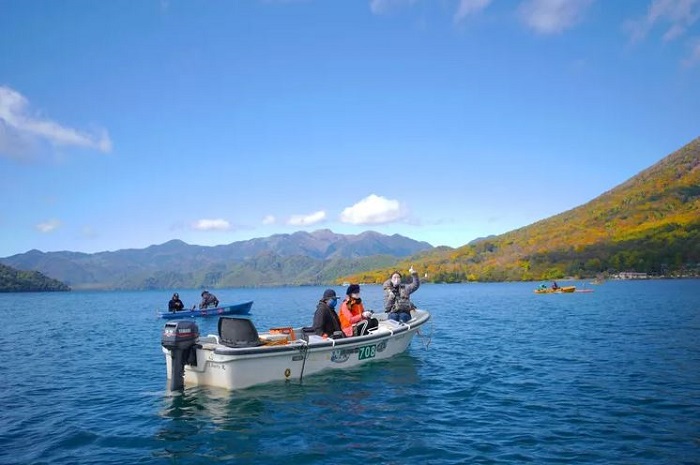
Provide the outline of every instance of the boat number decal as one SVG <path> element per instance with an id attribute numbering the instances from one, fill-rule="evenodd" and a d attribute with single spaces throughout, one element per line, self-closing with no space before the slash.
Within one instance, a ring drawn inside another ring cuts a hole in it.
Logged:
<path id="1" fill-rule="evenodd" d="M 286 368 L 284 373 L 285 377 L 285 378 L 289 378 L 291 374 L 291 370 L 288 368 Z"/>
<path id="2" fill-rule="evenodd" d="M 368 345 L 370 346 L 366 346 L 360 347 L 358 349 L 358 360 L 373 358 L 376 356 L 377 349 L 377 345 Z"/>

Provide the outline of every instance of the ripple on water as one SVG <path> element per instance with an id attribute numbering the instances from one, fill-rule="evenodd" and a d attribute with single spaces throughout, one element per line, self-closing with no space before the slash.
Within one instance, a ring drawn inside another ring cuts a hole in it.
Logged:
<path id="1" fill-rule="evenodd" d="M 63 464 L 87 463 L 194 464 L 228 463 L 343 464 L 566 463 L 607 464 L 700 463 L 700 319 L 700 280 L 636 283 L 607 283 L 589 294 L 535 296 L 532 283 L 481 285 L 425 285 L 415 294 L 417 302 L 434 313 L 432 323 L 402 356 L 345 372 L 309 376 L 301 382 L 272 384 L 234 393 L 212 388 L 190 387 L 183 393 L 168 393 L 159 341 L 163 322 L 154 318 L 154 307 L 170 295 L 158 291 L 0 296 L 0 311 L 13 312 L 0 341 L 9 350 L 0 361 L 5 386 L 0 391 L 0 414 L 0 463 Z M 293 321 L 295 325 L 309 324 L 314 302 L 323 288 L 222 290 L 219 298 L 245 296 L 254 300 L 253 319 L 264 328 Z M 371 308 L 381 308 L 381 289 L 363 285 L 363 297 Z M 213 321 L 201 321 L 202 333 L 216 331 Z M 296 303 L 281 317 L 278 302 Z M 198 296 L 197 290 L 179 292 L 189 300 Z M 46 309 L 42 317 L 34 309 Z"/>

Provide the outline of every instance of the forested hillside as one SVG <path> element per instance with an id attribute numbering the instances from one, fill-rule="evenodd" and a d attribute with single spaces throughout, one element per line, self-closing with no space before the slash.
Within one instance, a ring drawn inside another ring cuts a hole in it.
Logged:
<path id="1" fill-rule="evenodd" d="M 69 287 L 59 281 L 49 278 L 38 272 L 34 271 L 22 271 L 0 264 L 0 292 L 24 292 L 47 291 L 70 291 Z"/>
<path id="2" fill-rule="evenodd" d="M 700 137 L 615 188 L 579 207 L 514 231 L 455 249 L 441 248 L 411 257 L 399 266 L 406 269 L 411 264 L 427 275 L 426 280 L 436 282 L 532 280 L 560 278 L 566 276 L 589 277 L 604 273 L 634 271 L 666 276 L 697 275 L 700 261 Z M 382 282 L 391 270 L 387 268 L 342 278 L 353 282 Z"/>

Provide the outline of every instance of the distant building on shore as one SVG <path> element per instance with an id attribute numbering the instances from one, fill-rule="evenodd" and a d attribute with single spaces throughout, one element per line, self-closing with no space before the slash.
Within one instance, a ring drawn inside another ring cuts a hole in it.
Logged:
<path id="1" fill-rule="evenodd" d="M 635 279 L 648 279 L 650 278 L 648 274 L 647 273 L 633 272 L 621 272 L 617 274 L 612 276 L 613 279 L 630 280 Z"/>

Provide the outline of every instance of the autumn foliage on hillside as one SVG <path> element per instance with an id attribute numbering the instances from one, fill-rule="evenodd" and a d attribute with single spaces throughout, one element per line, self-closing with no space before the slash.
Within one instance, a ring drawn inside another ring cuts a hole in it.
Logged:
<path id="1" fill-rule="evenodd" d="M 441 248 L 413 257 L 398 265 L 401 270 L 411 265 L 420 270 L 426 281 L 437 282 L 546 280 L 568 276 L 587 277 L 624 271 L 634 271 L 666 276 L 697 274 L 700 261 L 700 137 L 622 184 L 581 206 L 514 231 L 455 249 Z M 392 270 L 383 269 L 344 278 L 346 282 L 383 282 Z"/>

